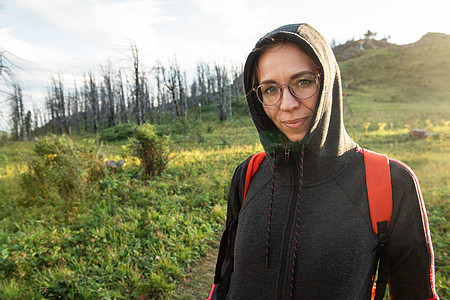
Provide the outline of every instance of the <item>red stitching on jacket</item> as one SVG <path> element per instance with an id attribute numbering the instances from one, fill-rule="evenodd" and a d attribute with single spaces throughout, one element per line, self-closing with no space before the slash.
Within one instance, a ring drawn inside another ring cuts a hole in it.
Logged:
<path id="1" fill-rule="evenodd" d="M 295 269 L 296 259 L 296 255 L 298 248 L 298 238 L 297 240 L 300 219 L 298 215 L 296 217 L 296 227 L 295 236 L 294 253 L 292 261 L 292 266 L 291 287 L 290 296 L 293 297 L 294 285 Z M 301 197 L 303 181 L 303 166 L 304 148 L 304 144 L 301 150 L 300 164 L 299 173 L 299 184 L 297 197 L 296 210 L 296 214 L 300 213 L 299 207 L 300 208 Z"/>
<path id="2" fill-rule="evenodd" d="M 273 161 L 272 180 L 271 195 L 269 213 L 269 217 L 267 230 L 268 232 L 267 236 L 266 251 L 266 267 L 268 267 L 269 261 L 269 255 L 270 239 L 272 214 L 273 210 L 274 189 L 275 187 L 275 173 L 276 163 L 275 152 L 274 150 L 272 157 L 273 155 Z"/>
<path id="3" fill-rule="evenodd" d="M 426 233 L 430 256 L 430 286 L 434 297 L 427 300 L 434 300 L 439 298 L 436 292 L 435 286 L 434 259 L 434 253 L 431 238 L 428 219 L 427 216 L 426 209 L 423 198 L 418 179 L 417 177 L 411 168 L 402 162 L 398 160 L 394 159 L 389 160 L 399 164 L 405 168 L 409 172 L 412 177 L 418 194 L 419 202 L 421 208 L 421 212 L 423 220 L 423 225 Z"/>

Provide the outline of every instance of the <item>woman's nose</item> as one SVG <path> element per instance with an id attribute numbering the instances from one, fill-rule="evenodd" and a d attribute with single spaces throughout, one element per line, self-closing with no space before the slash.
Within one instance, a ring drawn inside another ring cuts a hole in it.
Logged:
<path id="1" fill-rule="evenodd" d="M 293 96 L 288 87 L 289 86 L 283 86 L 282 89 L 282 93 L 280 102 L 281 102 L 280 106 L 280 110 L 288 111 L 292 111 L 300 106 L 300 101 L 296 98 Z"/>

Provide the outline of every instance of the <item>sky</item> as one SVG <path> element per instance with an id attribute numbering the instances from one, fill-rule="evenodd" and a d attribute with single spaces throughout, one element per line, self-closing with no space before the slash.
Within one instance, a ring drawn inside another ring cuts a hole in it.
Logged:
<path id="1" fill-rule="evenodd" d="M 81 81 L 84 74 L 109 63 L 114 67 L 132 66 L 130 45 L 134 43 L 138 49 L 143 68 L 149 72 L 158 59 L 164 64 L 175 58 L 179 61 L 182 70 L 194 75 L 197 62 L 228 64 L 242 64 L 258 39 L 266 33 L 282 25 L 293 23 L 309 23 L 325 36 L 329 42 L 343 43 L 350 39 L 360 39 L 369 30 L 377 33 L 376 38 L 389 38 L 390 43 L 403 44 L 413 43 L 429 32 L 450 33 L 450 0 L 380 0 L 376 1 L 354 0 L 319 0 L 315 1 L 285 0 L 276 1 L 259 0 L 39 0 L 0 0 L 0 50 L 9 60 L 12 69 L 23 88 L 24 101 L 27 109 L 43 107 L 43 100 L 53 77 L 61 74 L 66 88 L 71 89 L 76 81 Z M 0 130 L 6 130 L 8 126 L 8 93 L 0 92 Z M 0 91 L 8 90 L 4 81 L 0 81 Z"/>

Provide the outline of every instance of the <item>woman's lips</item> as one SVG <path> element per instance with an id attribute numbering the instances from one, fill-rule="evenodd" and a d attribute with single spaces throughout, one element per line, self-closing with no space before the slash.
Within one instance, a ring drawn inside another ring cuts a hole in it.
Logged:
<path id="1" fill-rule="evenodd" d="M 291 120 L 283 121 L 281 122 L 287 127 L 293 129 L 297 129 L 301 127 L 304 123 L 306 121 L 307 117 L 303 118 L 300 118 Z"/>

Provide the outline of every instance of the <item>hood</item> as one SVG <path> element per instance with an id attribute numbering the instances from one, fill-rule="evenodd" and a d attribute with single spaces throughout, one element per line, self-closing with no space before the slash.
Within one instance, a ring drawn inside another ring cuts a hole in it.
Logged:
<path id="1" fill-rule="evenodd" d="M 304 145 L 306 153 L 320 159 L 328 157 L 337 157 L 356 146 L 345 130 L 343 120 L 343 107 L 340 72 L 337 62 L 331 48 L 326 40 L 321 34 L 308 24 L 292 24 L 283 26 L 268 33 L 258 41 L 255 47 L 248 56 L 244 69 L 244 83 L 248 106 L 254 123 L 257 129 L 262 144 L 267 154 L 271 155 L 272 151 L 288 147 L 294 151 Z M 293 43 L 299 46 L 314 59 L 321 71 L 321 85 L 315 113 L 308 132 L 301 141 L 293 143 L 279 130 L 265 112 L 252 89 L 258 84 L 252 81 L 261 52 L 260 48 L 264 45 L 271 43 L 280 38 Z"/>

